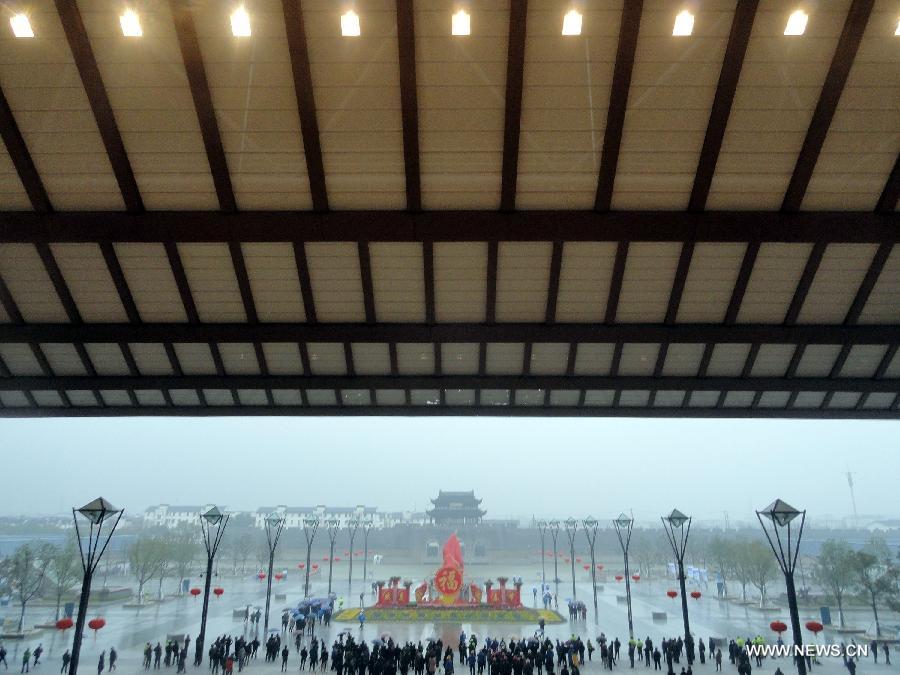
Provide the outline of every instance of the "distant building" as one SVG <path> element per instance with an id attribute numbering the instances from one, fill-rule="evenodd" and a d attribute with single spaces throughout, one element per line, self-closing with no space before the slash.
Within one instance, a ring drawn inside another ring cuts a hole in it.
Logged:
<path id="1" fill-rule="evenodd" d="M 192 505 L 184 506 L 176 506 L 164 504 L 147 507 L 144 516 L 144 526 L 174 528 L 188 524 L 196 526 L 199 522 L 199 514 L 209 508 L 209 506 Z"/>
<path id="2" fill-rule="evenodd" d="M 270 507 L 260 507 L 255 514 L 255 526 L 261 529 L 265 528 L 265 518 L 274 513 L 285 517 L 285 529 L 302 528 L 305 518 L 315 518 L 319 520 L 320 528 L 324 526 L 326 520 L 335 519 L 339 527 L 345 528 L 355 519 L 371 519 L 373 528 L 380 529 L 391 526 L 386 522 L 385 514 L 378 512 L 376 508 L 359 505 L 352 507 L 327 507 L 323 504 L 312 507 L 291 507 L 281 505 Z"/>
<path id="3" fill-rule="evenodd" d="M 471 525 L 480 523 L 486 512 L 480 508 L 482 500 L 475 497 L 474 490 L 466 492 L 447 492 L 440 490 L 437 498 L 431 500 L 433 508 L 425 512 L 428 518 L 434 525 Z"/>

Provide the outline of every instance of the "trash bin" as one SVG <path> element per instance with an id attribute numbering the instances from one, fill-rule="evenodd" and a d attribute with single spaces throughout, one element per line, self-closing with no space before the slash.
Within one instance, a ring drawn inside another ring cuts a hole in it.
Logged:
<path id="1" fill-rule="evenodd" d="M 75 606 L 75 602 L 66 602 L 64 605 L 64 616 L 69 618 L 73 618 Z"/>

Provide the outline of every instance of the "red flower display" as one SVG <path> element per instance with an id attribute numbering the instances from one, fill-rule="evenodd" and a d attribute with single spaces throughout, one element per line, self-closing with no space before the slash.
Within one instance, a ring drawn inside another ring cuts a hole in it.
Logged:
<path id="1" fill-rule="evenodd" d="M 55 625 L 57 629 L 65 631 L 73 626 L 73 620 L 69 617 L 65 617 L 58 620 Z"/>
<path id="2" fill-rule="evenodd" d="M 105 619 L 101 618 L 102 617 L 97 617 L 88 621 L 88 627 L 93 630 L 96 631 L 103 628 L 106 624 Z"/>
<path id="3" fill-rule="evenodd" d="M 770 624 L 770 629 L 775 632 L 776 632 L 780 635 L 783 632 L 787 630 L 787 626 L 784 622 L 780 621 L 772 621 Z"/>

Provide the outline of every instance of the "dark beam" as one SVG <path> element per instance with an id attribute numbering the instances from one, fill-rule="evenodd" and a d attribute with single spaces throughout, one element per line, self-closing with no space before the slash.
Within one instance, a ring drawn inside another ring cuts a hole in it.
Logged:
<path id="1" fill-rule="evenodd" d="M 524 71 L 527 5 L 527 0 L 511 0 L 510 5 L 505 102 L 504 135 L 502 166 L 501 193 L 500 210 L 505 211 L 513 211 L 515 207 L 517 184 Z"/>
<path id="2" fill-rule="evenodd" d="M 879 247 L 874 255 L 869 268 L 859 288 L 852 304 L 845 318 L 844 323 L 851 326 L 857 322 L 892 250 L 892 245 L 883 243 Z"/>
<path id="3" fill-rule="evenodd" d="M 875 211 L 879 213 L 891 213 L 895 211 L 900 195 L 900 153 L 897 158 L 881 195 L 877 203 Z"/>
<path id="4" fill-rule="evenodd" d="M 425 323 L 432 324 L 436 322 L 435 300 L 434 252 L 433 242 L 423 242 L 423 258 L 424 280 L 425 306 Z"/>
<path id="5" fill-rule="evenodd" d="M 282 0 L 283 11 L 288 45 L 301 128 L 313 209 L 318 212 L 323 212 L 329 209 L 325 176 L 319 133 L 304 19 L 300 0 Z"/>
<path id="6" fill-rule="evenodd" d="M 248 323 L 255 324 L 259 322 L 245 261 L 240 243 L 232 241 L 229 245 L 229 250 L 236 277 L 243 306 Z"/>
<path id="7" fill-rule="evenodd" d="M 295 241 L 293 244 L 295 262 L 298 272 L 299 281 L 307 322 L 313 324 L 317 322 L 317 318 L 313 293 L 311 283 L 308 264 L 305 252 L 305 247 L 303 243 Z"/>
<path id="8" fill-rule="evenodd" d="M 398 343 L 497 342 L 513 343 L 532 342 L 580 343 L 641 342 L 697 343 L 826 344 L 892 344 L 900 342 L 900 325 L 837 325 L 799 324 L 794 326 L 763 324 L 743 324 L 732 326 L 717 324 L 608 324 L 474 323 L 403 324 L 379 323 L 326 323 L 308 324 L 263 322 L 259 324 L 235 323 L 161 323 L 127 324 L 98 323 L 84 324 L 0 324 L 0 342 L 83 343 L 126 341 L 132 343 L 195 342 L 335 342 Z"/>
<path id="9" fill-rule="evenodd" d="M 190 5 L 184 0 L 169 0 L 177 36 L 206 152 L 220 207 L 224 211 L 235 211 L 237 207 L 229 171 L 211 95 Z"/>
<path id="10" fill-rule="evenodd" d="M 554 241 L 551 256 L 551 264 L 549 274 L 549 279 L 547 300 L 545 318 L 545 323 L 553 323 L 556 319 L 556 312 L 560 282 L 563 247 L 563 242 L 559 241 Z"/>
<path id="11" fill-rule="evenodd" d="M 126 281 L 122 267 L 115 251 L 114 246 L 111 242 L 100 242 L 100 248 L 110 275 L 116 288 L 120 300 L 128 318 L 131 323 L 140 323 L 141 319 L 135 302 Z"/>
<path id="12" fill-rule="evenodd" d="M 690 267 L 694 250 L 694 246 L 693 242 L 685 242 L 682 246 L 681 252 L 673 283 L 665 318 L 665 324 L 674 324 L 676 320 L 680 303 L 687 277 Z"/>
<path id="13" fill-rule="evenodd" d="M 738 0 L 733 19 L 722 66 L 691 194 L 688 209 L 692 211 L 703 211 L 706 205 L 719 154 L 730 114 L 735 93 L 758 6 L 758 0 Z"/>
<path id="14" fill-rule="evenodd" d="M 365 318 L 366 322 L 372 324 L 376 322 L 376 318 L 373 282 L 369 247 L 367 242 L 358 242 L 358 253 L 364 306 Z"/>
<path id="15" fill-rule="evenodd" d="M 486 274 L 487 278 L 486 283 L 486 323 L 493 324 L 496 319 L 496 299 L 497 285 L 498 253 L 499 244 L 496 242 L 489 242 Z"/>
<path id="16" fill-rule="evenodd" d="M 2 304 L 6 313 L 13 324 L 23 324 L 24 320 L 22 315 L 8 287 L 0 275 L 0 304 Z"/>
<path id="17" fill-rule="evenodd" d="M 165 249 L 173 274 L 188 320 L 192 324 L 200 324 L 199 315 L 190 288 L 181 258 L 176 243 L 170 242 L 165 242 Z"/>
<path id="18" fill-rule="evenodd" d="M 36 247 L 44 268 L 51 281 L 69 320 L 72 323 L 82 323 L 82 318 L 72 295 L 64 279 L 61 271 L 48 244 L 39 244 Z"/>
<path id="19" fill-rule="evenodd" d="M 826 137 L 863 35 L 874 4 L 874 0 L 853 0 L 849 11 L 816 107 L 782 204 L 782 210 L 789 212 L 797 211 L 801 208 L 804 196 Z"/>
<path id="20" fill-rule="evenodd" d="M 615 323 L 619 300 L 624 277 L 625 267 L 628 255 L 629 241 L 619 241 L 615 259 L 606 308 L 604 322 L 609 325 Z"/>
<path id="21" fill-rule="evenodd" d="M 396 4 L 400 83 L 401 107 L 406 185 L 407 210 L 416 211 L 421 209 L 420 165 L 418 133 L 418 115 L 415 46 L 415 36 L 413 0 L 397 0 Z"/>
<path id="22" fill-rule="evenodd" d="M 611 204 L 622 134 L 623 130 L 642 11 L 643 0 L 630 0 L 623 3 L 618 40 L 618 45 L 605 128 L 597 190 L 595 200 L 595 211 L 609 211 Z"/>
<path id="23" fill-rule="evenodd" d="M 543 241 L 758 242 L 900 243 L 900 232 L 896 215 L 864 212 L 802 212 L 791 214 L 760 211 L 709 211 L 698 213 L 675 211 L 629 211 L 600 213 L 591 211 L 430 211 L 415 213 L 403 211 L 370 211 L 317 213 L 309 211 L 247 211 L 229 214 L 217 211 L 172 211 L 129 214 L 118 212 L 73 212 L 42 214 L 31 212 L 0 212 L 0 243 L 71 242 L 156 242 L 163 241 L 196 242 L 252 241 L 257 242 L 329 241 L 408 242 L 439 241 Z"/>
<path id="24" fill-rule="evenodd" d="M 813 246 L 806 264 L 791 302 L 786 313 L 784 321 L 786 325 L 792 325 L 796 324 L 798 317 L 819 267 L 828 244 L 818 242 Z"/>
<path id="25" fill-rule="evenodd" d="M 505 375 L 429 375 L 397 376 L 389 375 L 268 375 L 194 375 L 178 377 L 166 376 L 53 376 L 0 378 L 0 390 L 34 391 L 58 388 L 71 389 L 124 389 L 129 387 L 155 389 L 165 388 L 242 389 L 278 388 L 343 389 L 395 388 L 426 389 L 529 389 L 550 388 L 668 390 L 689 388 L 698 391 L 740 390 L 745 391 L 812 391 L 894 393 L 900 388 L 900 379 L 849 378 L 707 377 L 703 378 L 676 376 L 657 378 L 650 376 L 583 376 L 569 377 L 562 375 L 525 376 Z"/>
<path id="26" fill-rule="evenodd" d="M 89 102 L 127 210 L 134 213 L 144 211 L 144 206 L 105 88 L 77 3 L 71 0 L 56 0 L 56 7 Z"/>
<path id="27" fill-rule="evenodd" d="M 0 134 L 2 138 L 24 188 L 35 211 L 44 213 L 52 211 L 52 206 L 44 186 L 35 166 L 4 93 L 0 87 Z"/>

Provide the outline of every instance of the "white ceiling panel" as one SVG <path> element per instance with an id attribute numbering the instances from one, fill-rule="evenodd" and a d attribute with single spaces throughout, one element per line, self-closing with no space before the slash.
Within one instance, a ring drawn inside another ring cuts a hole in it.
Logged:
<path id="1" fill-rule="evenodd" d="M 402 390 L 384 390 L 380 389 L 376 391 L 376 401 L 378 406 L 396 406 L 405 405 L 406 401 L 406 393 Z"/>
<path id="2" fill-rule="evenodd" d="M 98 244 L 51 244 L 51 250 L 83 320 L 90 323 L 125 323 L 128 319 L 100 248 Z"/>
<path id="3" fill-rule="evenodd" d="M 486 242 L 465 242 L 461 243 L 435 243 L 434 248 L 435 303 L 436 320 L 440 322 L 481 322 L 485 320 L 488 246 Z"/>
<path id="4" fill-rule="evenodd" d="M 622 323 L 647 323 L 662 322 L 665 316 L 682 245 L 676 243 L 644 242 L 630 244 L 628 253 L 616 317 L 616 321 Z"/>
<path id="5" fill-rule="evenodd" d="M 30 407 L 30 404 L 24 392 L 18 391 L 0 391 L 0 403 L 5 407 L 9 408 Z"/>
<path id="6" fill-rule="evenodd" d="M 550 392 L 549 404 L 553 406 L 557 406 L 572 407 L 577 406 L 580 399 L 580 391 L 576 390 L 554 390 Z"/>
<path id="7" fill-rule="evenodd" d="M 478 373 L 479 353 L 480 344 L 476 343 L 442 343 L 441 348 L 441 363 L 442 373 L 448 375 L 471 375 Z"/>
<path id="8" fill-rule="evenodd" d="M 781 344 L 768 344 L 761 345 L 750 373 L 750 377 L 784 377 L 791 359 L 797 347 L 795 345 Z"/>
<path id="9" fill-rule="evenodd" d="M 799 377 L 826 377 L 830 375 L 833 366 L 841 350 L 841 345 L 808 345 L 803 349 L 803 353 L 797 365 L 796 374 Z"/>
<path id="10" fill-rule="evenodd" d="M 697 375 L 701 359 L 705 350 L 705 344 L 699 343 L 673 343 L 668 346 L 662 372 L 662 376 L 693 376 Z"/>
<path id="11" fill-rule="evenodd" d="M 421 243 L 371 243 L 369 249 L 376 318 L 378 322 L 425 322 L 425 300 L 423 251 Z"/>
<path id="12" fill-rule="evenodd" d="M 615 345 L 611 343 L 582 343 L 577 345 L 574 371 L 576 375 L 608 375 L 610 372 Z"/>
<path id="13" fill-rule="evenodd" d="M 653 374 L 657 359 L 660 345 L 649 343 L 631 343 L 623 345 L 618 374 L 624 376 L 649 376 Z"/>
<path id="14" fill-rule="evenodd" d="M 826 249 L 798 317 L 798 323 L 830 324 L 843 322 L 869 267 L 877 248 L 876 244 L 830 244 Z"/>
<path id="15" fill-rule="evenodd" d="M 216 374 L 215 364 L 208 344 L 200 343 L 175 343 L 173 346 L 180 366 L 185 375 L 212 375 Z"/>
<path id="16" fill-rule="evenodd" d="M 604 318 L 617 248 L 617 244 L 613 242 L 565 242 L 563 249 L 556 309 L 556 321 L 563 323 L 590 322 L 601 322 Z"/>
<path id="17" fill-rule="evenodd" d="M 744 243 L 712 243 L 700 242 L 695 245 L 678 310 L 677 322 L 719 323 L 723 321 L 731 299 L 746 247 Z"/>
<path id="18" fill-rule="evenodd" d="M 244 309 L 232 260 L 227 243 L 180 243 L 178 248 L 191 291 L 201 322 L 245 322 L 247 318 Z"/>
<path id="19" fill-rule="evenodd" d="M 309 357 L 311 373 L 314 375 L 347 375 L 347 365 L 344 345 L 340 343 L 308 343 L 307 346 Z"/>
<path id="20" fill-rule="evenodd" d="M 139 371 L 143 375 L 172 375 L 173 373 L 170 361 L 163 344 L 145 343 L 130 343 L 129 348 L 131 352 Z"/>
<path id="21" fill-rule="evenodd" d="M 263 343 L 262 347 L 268 369 L 271 375 L 299 375 L 303 374 L 303 366 L 298 343 Z"/>
<path id="22" fill-rule="evenodd" d="M 43 374 L 41 367 L 32 350 L 28 344 L 18 343 L 0 343 L 0 357 L 7 367 L 13 376 L 38 376 Z"/>
<path id="23" fill-rule="evenodd" d="M 385 343 L 352 343 L 352 349 L 354 368 L 355 372 L 359 375 L 385 375 L 390 374 L 391 369 L 389 345 Z"/>
<path id="24" fill-rule="evenodd" d="M 488 343 L 486 347 L 486 373 L 490 375 L 519 375 L 523 373 L 524 357 L 524 343 Z"/>
<path id="25" fill-rule="evenodd" d="M 0 275 L 6 284 L 18 308 L 26 322 L 42 323 L 46 322 L 61 323 L 68 323 L 68 318 L 43 264 L 35 246 L 28 244 L 4 244 L 0 249 Z"/>
<path id="26" fill-rule="evenodd" d="M 434 347 L 433 343 L 397 343 L 397 350 L 398 370 L 401 375 L 433 374 L 435 369 L 434 358 Z"/>
<path id="27" fill-rule="evenodd" d="M 546 309 L 552 247 L 551 242 L 500 242 L 498 256 L 496 310 L 496 320 L 502 322 L 532 322 L 543 321 L 546 315 Z"/>
<path id="28" fill-rule="evenodd" d="M 708 376 L 726 376 L 735 377 L 740 376 L 744 368 L 751 346 L 748 344 L 734 343 L 715 344 L 707 370 Z"/>
<path id="29" fill-rule="evenodd" d="M 900 247 L 894 246 L 876 282 L 859 318 L 859 322 L 865 324 L 890 323 L 900 323 L 900 280 Z"/>
<path id="30" fill-rule="evenodd" d="M 250 343 L 220 343 L 219 348 L 226 374 L 231 375 L 257 375 L 261 373 L 255 351 L 254 345 Z"/>
<path id="31" fill-rule="evenodd" d="M 532 347 L 530 370 L 531 375 L 560 375 L 565 374 L 567 366 L 570 348 L 569 343 L 534 343 Z"/>
<path id="32" fill-rule="evenodd" d="M 856 345 L 851 348 L 846 360 L 841 370 L 838 374 L 838 377 L 853 377 L 866 378 L 873 377 L 888 348 L 887 345 Z"/>
<path id="33" fill-rule="evenodd" d="M 115 343 L 86 343 L 85 348 L 95 369 L 100 376 L 124 376 L 129 375 L 129 370 L 122 351 L 119 345 Z"/>
<path id="34" fill-rule="evenodd" d="M 119 243 L 114 245 L 124 275 L 142 320 L 148 322 L 187 322 L 187 316 L 164 246 L 156 243 Z"/>
<path id="35" fill-rule="evenodd" d="M 4 145 L 0 149 L 0 202 L 5 210 L 16 210 L 27 211 L 32 209 L 32 204 L 19 177 L 18 173 Z"/>
<path id="36" fill-rule="evenodd" d="M 445 393 L 445 404 L 451 406 L 471 406 L 475 404 L 476 395 L 475 394 L 475 390 L 469 389 L 448 389 Z"/>
<path id="37" fill-rule="evenodd" d="M 300 390 L 277 389 L 273 390 L 272 389 L 273 399 L 276 405 L 285 406 L 301 406 L 303 403 Z"/>
<path id="38" fill-rule="evenodd" d="M 305 247 L 317 319 L 323 322 L 361 322 L 365 320 L 362 285 L 357 244 L 352 243 L 306 243 Z"/>
<path id="39" fill-rule="evenodd" d="M 75 346 L 71 344 L 57 343 L 46 343 L 40 345 L 41 349 L 46 357 L 52 371 L 55 375 L 62 376 L 72 375 L 75 376 L 82 376 L 87 374 L 84 364 L 77 352 Z"/>

